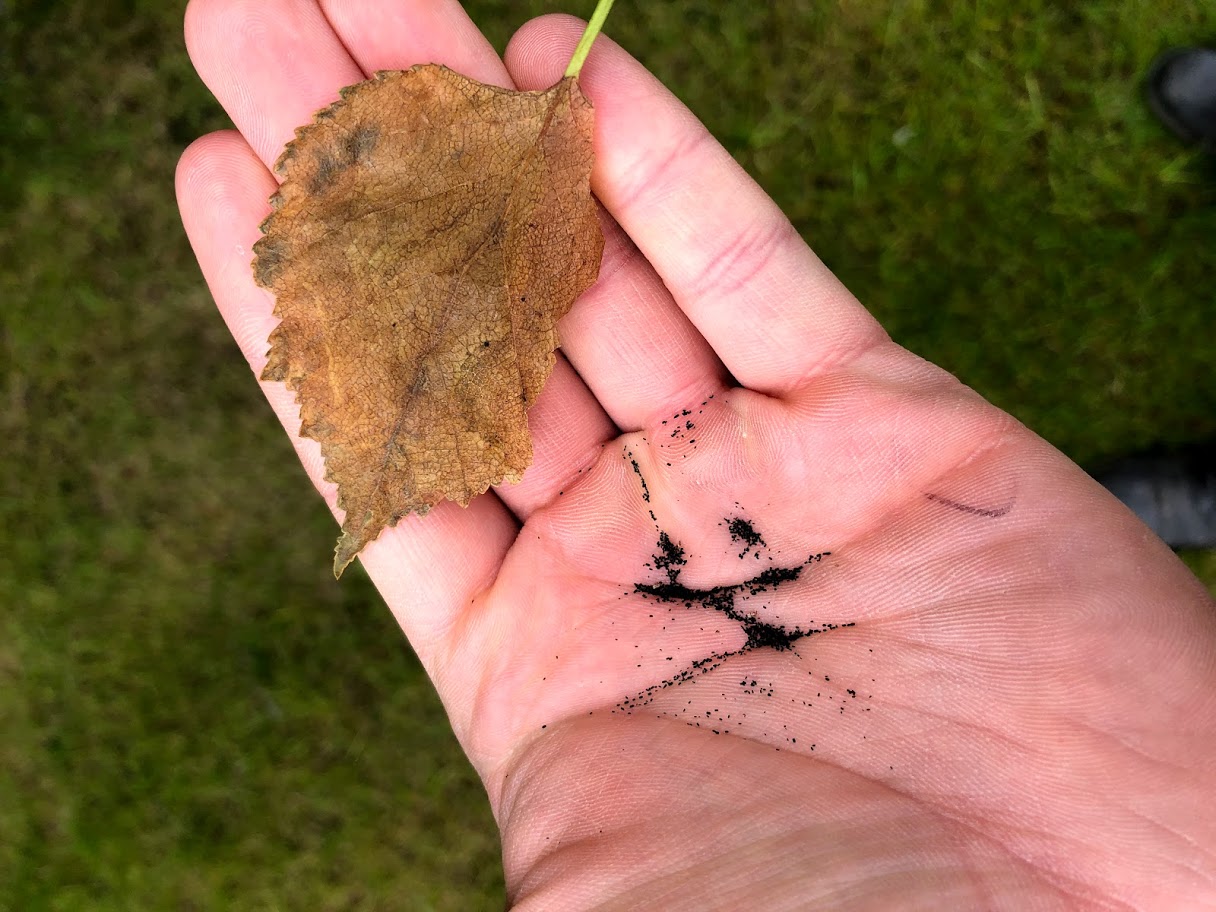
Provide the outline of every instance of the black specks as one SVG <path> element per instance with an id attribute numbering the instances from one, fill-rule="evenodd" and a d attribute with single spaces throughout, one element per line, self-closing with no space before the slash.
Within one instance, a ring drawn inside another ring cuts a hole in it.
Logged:
<path id="1" fill-rule="evenodd" d="M 482 347 L 484 348 L 488 348 L 491 346 L 491 342 L 488 340 L 483 340 L 482 343 Z M 395 322 L 394 325 L 396 325 Z"/>
<path id="2" fill-rule="evenodd" d="M 744 558 L 752 548 L 756 548 L 755 554 L 756 558 L 760 557 L 760 548 L 769 547 L 762 536 L 756 531 L 748 520 L 737 517 L 733 519 L 726 517 L 726 528 L 731 534 L 731 539 L 736 545 L 743 544 L 743 551 L 739 552 L 739 558 Z"/>
<path id="3" fill-rule="evenodd" d="M 676 586 L 680 574 L 687 561 L 686 554 L 683 548 L 671 540 L 667 532 L 660 532 L 658 544 L 658 552 L 652 557 L 652 562 L 655 569 L 666 573 L 669 581 L 669 586 Z M 635 586 L 635 591 L 639 591 Z"/>
<path id="4" fill-rule="evenodd" d="M 771 567 L 766 569 L 743 585 L 747 586 L 751 594 L 758 594 L 769 588 L 775 588 L 782 583 L 796 580 L 801 576 L 802 566 L 789 568 Z"/>
<path id="5" fill-rule="evenodd" d="M 687 408 L 673 414 L 669 419 L 665 419 L 660 422 L 661 426 L 672 425 L 668 438 L 673 440 L 678 439 L 695 429 L 695 423 L 687 418 L 693 413 Z M 690 446 L 695 444 L 696 439 L 686 439 Z M 699 410 L 698 414 L 703 414 Z"/>
<path id="6" fill-rule="evenodd" d="M 691 558 L 682 545 L 660 526 L 639 462 L 627 448 L 622 454 L 636 474 L 657 537 L 655 551 L 645 566 L 653 569 L 659 578 L 634 583 L 632 593 L 656 610 L 645 612 L 650 619 L 663 619 L 656 607 L 666 605 L 669 619 L 679 610 L 709 612 L 709 617 L 721 616 L 743 635 L 742 645 L 693 660 L 667 676 L 617 703 L 612 711 L 628 715 L 648 707 L 660 717 L 683 718 L 687 724 L 715 734 L 737 734 L 763 740 L 779 736 L 788 744 L 798 743 L 790 731 L 780 732 L 763 720 L 768 707 L 787 702 L 823 713 L 830 703 L 843 713 L 845 701 L 840 693 L 815 693 L 824 703 L 811 702 L 810 693 L 793 695 L 778 694 L 774 681 L 763 682 L 749 675 L 737 678 L 739 691 L 722 694 L 721 708 L 694 708 L 694 700 L 667 710 L 667 702 L 654 706 L 661 693 L 693 681 L 719 669 L 732 660 L 760 649 L 791 654 L 792 661 L 817 662 L 817 656 L 803 652 L 800 643 L 814 635 L 855 626 L 851 623 L 806 622 L 806 627 L 791 625 L 758 601 L 812 571 L 808 570 L 831 554 L 827 551 L 809 555 L 803 563 L 793 566 L 777 566 L 766 542 L 752 522 L 737 515 L 723 519 L 734 545 L 742 545 L 741 557 L 763 551 L 768 565 L 762 572 L 749 574 L 740 582 L 701 589 L 684 584 L 681 577 Z M 658 641 L 633 654 L 639 660 L 650 655 L 652 663 L 675 663 L 681 646 Z M 730 629 L 724 621 L 719 627 L 706 623 L 700 630 L 726 634 Z M 750 723 L 745 708 L 750 705 L 759 712 Z M 638 660 L 633 667 L 652 667 Z M 634 643 L 635 651 L 647 645 Z M 740 703 L 745 699 L 762 703 Z M 816 750 L 812 743 L 805 750 Z"/>
<path id="7" fill-rule="evenodd" d="M 667 581 L 663 583 L 638 582 L 633 592 L 662 603 L 681 605 L 687 609 L 701 608 L 720 613 L 739 624 L 747 639 L 740 649 L 724 653 L 716 653 L 691 663 L 689 667 L 669 678 L 618 704 L 618 710 L 628 712 L 649 704 L 657 692 L 686 682 L 699 675 L 718 668 L 728 659 L 762 647 L 786 652 L 798 641 L 815 634 L 851 625 L 824 624 L 807 630 L 770 623 L 740 609 L 736 600 L 773 590 L 802 576 L 803 567 L 769 567 L 758 575 L 739 584 L 700 589 L 689 587 L 680 582 L 680 575 L 687 563 L 686 552 L 664 531 L 660 530 L 656 552 L 648 565 L 666 574 Z M 772 697 L 773 689 L 755 691 L 756 681 L 752 680 L 748 691 Z M 746 678 L 740 685 L 748 686 Z"/>
<path id="8" fill-rule="evenodd" d="M 650 494 L 648 486 L 642 474 L 639 464 L 632 454 L 626 451 L 626 455 L 632 467 L 640 482 L 644 501 L 650 503 Z M 654 518 L 652 512 L 652 519 Z"/>
<path id="9" fill-rule="evenodd" d="M 764 623 L 754 619 L 748 619 L 743 623 L 743 628 L 748 637 L 744 649 L 752 649 L 768 647 L 781 652 L 790 649 L 797 640 L 808 634 L 797 629 L 788 630 L 773 624 Z"/>

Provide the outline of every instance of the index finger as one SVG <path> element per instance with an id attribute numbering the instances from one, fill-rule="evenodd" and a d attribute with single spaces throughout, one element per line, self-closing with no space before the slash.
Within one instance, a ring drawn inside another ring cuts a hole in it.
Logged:
<path id="1" fill-rule="evenodd" d="M 683 104 L 621 47 L 601 35 L 579 78 L 597 113 L 593 191 L 654 266 L 678 304 L 741 384 L 774 395 L 791 391 L 817 373 L 847 361 L 887 338 L 879 325 L 813 253 L 777 206 Z M 504 59 L 519 88 L 550 86 L 560 77 L 584 26 L 570 16 L 546 16 L 528 23 L 513 37 Z"/>

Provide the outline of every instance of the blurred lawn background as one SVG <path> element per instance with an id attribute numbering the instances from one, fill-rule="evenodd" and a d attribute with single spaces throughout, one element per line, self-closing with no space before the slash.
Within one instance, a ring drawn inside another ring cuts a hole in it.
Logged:
<path id="1" fill-rule="evenodd" d="M 335 584 L 328 568 L 336 527 L 312 491 L 212 305 L 177 220 L 171 177 L 182 147 L 227 121 L 193 74 L 181 41 L 182 0 L 0 0 L 0 530 L 0 910 L 495 909 L 503 905 L 497 838 L 480 787 L 454 741 L 426 678 L 361 571 Z M 1140 75 L 1162 47 L 1216 38 L 1216 6 L 1205 0 L 981 0 L 966 4 L 920 0 L 783 0 L 778 4 L 620 0 L 608 28 L 683 98 L 782 205 L 815 248 L 904 345 L 943 365 L 1088 467 L 1147 446 L 1216 437 L 1216 333 L 1212 332 L 1216 181 L 1150 119 L 1141 102 Z M 513 28 L 542 11 L 590 12 L 592 1 L 469 0 L 467 8 L 501 49 Z M 1186 557 L 1209 585 L 1216 583 L 1216 558 L 1201 552 Z"/>

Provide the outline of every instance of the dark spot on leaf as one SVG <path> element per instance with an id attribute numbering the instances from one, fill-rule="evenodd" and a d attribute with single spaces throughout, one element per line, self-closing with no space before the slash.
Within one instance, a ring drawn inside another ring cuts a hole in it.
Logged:
<path id="1" fill-rule="evenodd" d="M 328 152 L 319 151 L 314 155 L 315 168 L 309 179 L 308 186 L 311 193 L 318 193 L 328 188 L 334 181 L 343 168 Z"/>
<path id="2" fill-rule="evenodd" d="M 269 287 L 276 279 L 279 271 L 285 262 L 287 245 L 285 241 L 276 237 L 263 237 L 254 244 L 253 249 L 256 258 L 254 262 L 254 273 L 257 283 L 264 287 Z"/>
<path id="3" fill-rule="evenodd" d="M 352 165 L 362 161 L 366 161 L 378 143 L 380 135 L 380 129 L 374 125 L 362 124 L 353 129 L 347 137 L 344 144 L 347 165 Z"/>

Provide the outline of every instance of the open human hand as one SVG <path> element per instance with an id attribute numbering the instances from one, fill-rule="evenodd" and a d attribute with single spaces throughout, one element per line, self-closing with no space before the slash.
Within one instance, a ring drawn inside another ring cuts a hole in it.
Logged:
<path id="1" fill-rule="evenodd" d="M 562 322 L 559 364 L 530 416 L 536 460 L 521 482 L 388 528 L 361 558 L 434 681 L 457 735 L 484 781 L 502 834 L 509 899 L 521 909 L 943 909 L 1216 908 L 1216 609 L 1200 585 L 1146 528 L 1061 454 L 947 374 L 895 345 L 810 251 L 785 218 L 684 107 L 622 49 L 600 38 L 580 79 L 597 110 L 593 188 L 607 212 L 602 277 Z M 201 138 L 183 155 L 177 182 L 183 221 L 219 308 L 255 372 L 263 367 L 274 301 L 253 283 L 249 260 L 276 181 L 269 168 L 298 125 L 370 72 L 436 61 L 482 81 L 537 89 L 557 80 L 582 29 L 575 19 L 549 16 L 524 26 L 501 61 L 453 0 L 191 0 L 185 28 L 193 62 L 239 128 Z M 263 387 L 330 508 L 336 503 L 315 442 L 297 437 L 298 409 L 282 384 Z"/>

